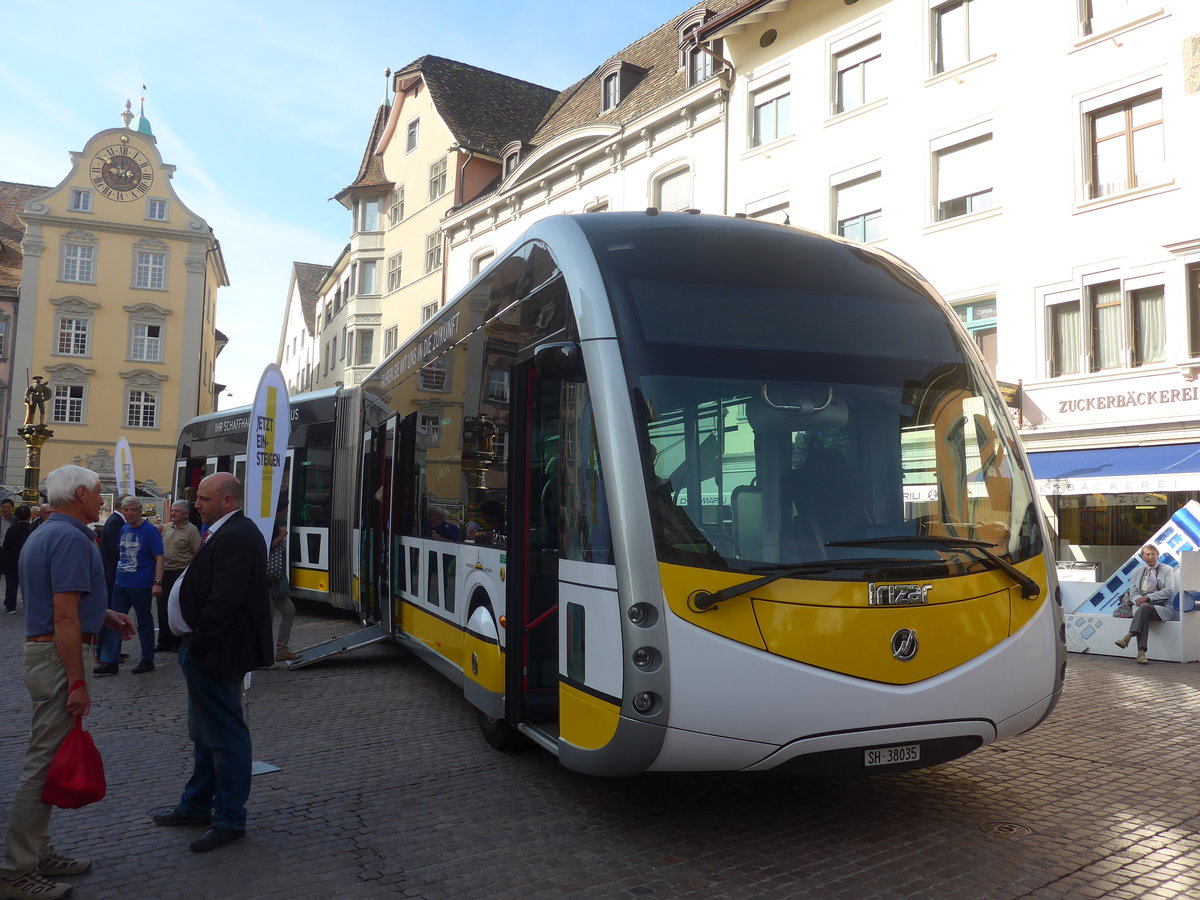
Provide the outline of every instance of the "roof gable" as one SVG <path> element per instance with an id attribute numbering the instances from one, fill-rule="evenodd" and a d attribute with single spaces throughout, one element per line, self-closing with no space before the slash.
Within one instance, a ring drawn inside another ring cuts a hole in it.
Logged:
<path id="1" fill-rule="evenodd" d="M 27 201 L 52 191 L 50 187 L 7 182 L 0 182 L 0 289 L 16 290 L 21 283 L 23 257 L 21 246 L 25 230 L 24 226 L 18 219 Z"/>
<path id="2" fill-rule="evenodd" d="M 515 141 L 526 141 L 559 95 L 556 90 L 445 58 L 427 55 L 419 58 L 396 73 L 395 82 L 400 89 L 419 75 L 424 81 L 436 110 L 459 145 L 498 159 L 505 145 Z"/>

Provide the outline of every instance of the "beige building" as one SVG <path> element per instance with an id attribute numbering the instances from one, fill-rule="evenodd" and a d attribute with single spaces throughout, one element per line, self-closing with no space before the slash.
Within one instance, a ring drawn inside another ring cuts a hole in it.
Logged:
<path id="1" fill-rule="evenodd" d="M 335 197 L 351 212 L 351 242 L 324 278 L 315 312 L 315 349 L 310 389 L 357 383 L 440 307 L 446 297 L 445 242 L 441 221 L 448 211 L 492 188 L 501 177 L 507 146 L 528 140 L 559 95 L 555 90 L 440 57 L 423 56 L 391 75 L 388 95 L 376 113 L 357 177 Z M 283 334 L 299 331 L 291 310 L 302 313 L 302 306 L 290 303 Z M 482 256 L 474 262 L 477 268 L 487 261 Z"/>
<path id="2" fill-rule="evenodd" d="M 122 435 L 132 447 L 136 477 L 151 490 L 170 485 L 177 431 L 189 418 L 215 410 L 214 364 L 221 346 L 214 323 L 218 288 L 229 284 L 220 246 L 208 224 L 181 201 L 170 183 L 175 166 L 164 163 L 145 115 L 134 117 L 126 106 L 126 126 L 101 131 L 71 156 L 71 167 L 59 185 L 27 200 L 17 220 L 24 226 L 20 309 L 12 345 L 13 398 L 8 414 L 5 484 L 24 483 L 25 446 L 17 431 L 25 421 L 24 391 L 34 376 L 42 376 L 51 390 L 45 405 L 45 424 L 54 433 L 41 452 L 42 475 L 58 466 L 72 462 L 95 468 L 108 483 L 113 476 L 113 448 Z"/>

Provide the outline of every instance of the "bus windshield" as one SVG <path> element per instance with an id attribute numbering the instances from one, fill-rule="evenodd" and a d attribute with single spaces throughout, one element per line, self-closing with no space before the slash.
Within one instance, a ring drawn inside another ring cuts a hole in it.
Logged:
<path id="1" fill-rule="evenodd" d="M 1010 563 L 1042 552 L 1033 494 L 1006 410 L 950 313 L 911 271 L 880 256 L 785 229 L 766 226 L 745 245 L 705 246 L 702 228 L 685 249 L 661 245 L 673 236 L 651 231 L 623 241 L 603 272 L 616 309 L 637 422 L 646 486 L 660 561 L 761 573 L 797 567 L 795 577 L 854 579 L 879 577 L 879 568 L 922 569 L 928 578 L 995 568 L 971 543 L 979 542 Z M 814 258 L 818 239 L 825 255 Z"/>

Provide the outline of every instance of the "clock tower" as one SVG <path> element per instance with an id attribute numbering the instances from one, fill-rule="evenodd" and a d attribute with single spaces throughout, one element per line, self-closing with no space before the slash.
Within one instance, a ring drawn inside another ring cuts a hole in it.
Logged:
<path id="1" fill-rule="evenodd" d="M 127 101 L 122 126 L 94 134 L 80 151 L 70 153 L 71 168 L 56 187 L 27 201 L 18 220 L 24 225 L 22 290 L 13 347 L 14 395 L 19 398 L 34 375 L 42 377 L 50 392 L 45 402 L 45 423 L 55 435 L 41 447 L 42 474 L 69 462 L 91 467 L 110 485 L 114 445 L 124 436 L 132 449 L 139 479 L 167 489 L 172 482 L 176 435 L 186 419 L 215 410 L 216 305 L 218 288 L 229 284 L 220 246 L 207 222 L 184 203 L 171 184 L 176 167 L 164 162 L 143 107 L 136 117 Z M 21 485 L 24 454 L 16 429 L 23 423 L 21 405 L 14 401 L 8 411 L 10 432 L 4 484 Z"/>

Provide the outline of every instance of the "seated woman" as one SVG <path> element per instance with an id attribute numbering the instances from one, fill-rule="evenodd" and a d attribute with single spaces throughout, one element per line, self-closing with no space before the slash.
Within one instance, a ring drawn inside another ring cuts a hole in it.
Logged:
<path id="1" fill-rule="evenodd" d="M 1130 588 L 1122 602 L 1133 604 L 1133 612 L 1128 634 L 1114 643 L 1119 647 L 1126 648 L 1132 638 L 1137 637 L 1138 654 L 1135 660 L 1141 664 L 1148 664 L 1146 653 L 1148 646 L 1148 625 L 1154 621 L 1172 621 L 1178 618 L 1178 611 L 1172 606 L 1172 599 L 1176 593 L 1175 574 L 1173 568 L 1159 561 L 1159 550 L 1152 545 L 1145 545 L 1140 552 L 1143 563 L 1132 575 Z"/>

